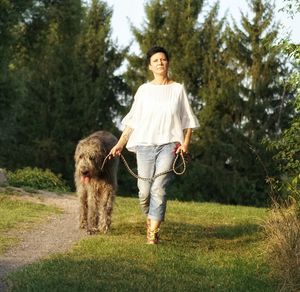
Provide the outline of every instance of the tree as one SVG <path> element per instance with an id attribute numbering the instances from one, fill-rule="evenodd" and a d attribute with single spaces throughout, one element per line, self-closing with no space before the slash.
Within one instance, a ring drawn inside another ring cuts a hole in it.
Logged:
<path id="1" fill-rule="evenodd" d="M 16 70 L 13 61 L 17 52 L 19 39 L 18 26 L 19 23 L 24 21 L 26 15 L 25 11 L 31 7 L 33 1 L 26 0 L 24 1 L 1 1 L 0 4 L 0 81 L 0 151 L 0 164 L 2 167 L 8 164 L 10 156 L 9 151 L 10 148 L 8 144 L 14 145 L 15 140 L 12 134 L 14 130 L 15 118 L 11 113 L 15 103 L 17 102 L 15 96 L 23 94 L 24 88 L 22 77 Z"/>
<path id="2" fill-rule="evenodd" d="M 22 49 L 16 64 L 20 72 L 24 72 L 26 88 L 26 93 L 23 98 L 19 98 L 18 106 L 14 109 L 18 116 L 17 137 L 18 153 L 23 153 L 14 166 L 37 166 L 43 168 L 49 168 L 57 173 L 66 173 L 71 171 L 73 164 L 72 154 L 74 146 L 74 141 L 78 136 L 74 117 L 78 117 L 75 101 L 81 96 L 82 89 L 80 81 L 80 72 L 75 50 L 81 28 L 80 23 L 82 16 L 82 9 L 80 1 L 68 1 L 68 3 L 41 1 L 35 3 L 30 12 L 28 18 L 22 25 L 23 36 Z"/>
<path id="3" fill-rule="evenodd" d="M 78 102 L 81 111 L 80 115 L 81 117 L 79 126 L 83 137 L 96 130 L 103 129 L 109 130 L 119 137 L 119 131 L 115 125 L 118 121 L 119 116 L 124 113 L 124 102 L 127 98 L 128 88 L 123 79 L 122 75 L 115 73 L 121 66 L 128 48 L 120 49 L 111 41 L 111 30 L 110 23 L 112 14 L 112 10 L 102 1 L 97 1 L 93 0 L 90 7 L 87 8 L 86 15 L 83 25 L 83 29 L 78 49 L 78 52 L 82 65 L 81 69 L 85 78 L 85 91 L 83 97 Z M 131 178 L 124 168 L 120 168 L 119 180 L 119 193 L 133 193 L 134 182 L 128 183 Z"/>
<path id="4" fill-rule="evenodd" d="M 293 103 L 295 113 L 289 127 L 282 132 L 279 137 L 265 139 L 265 143 L 269 149 L 275 152 L 274 159 L 279 162 L 280 175 L 277 180 L 279 184 L 278 189 L 284 197 L 290 196 L 299 201 L 300 189 L 300 153 L 299 149 L 300 141 L 300 118 L 299 114 L 300 110 L 300 75 L 299 71 L 300 61 L 300 45 L 291 43 L 288 39 L 282 42 L 282 49 L 291 57 L 296 69 L 289 77 L 288 82 L 292 89 L 295 91 L 296 97 Z M 285 11 L 289 13 L 293 17 L 295 13 L 300 12 L 300 1 L 286 0 Z"/>
<path id="5" fill-rule="evenodd" d="M 270 153 L 266 151 L 261 141 L 266 137 L 276 137 L 287 125 L 291 111 L 289 100 L 293 97 L 292 93 L 286 82 L 289 70 L 286 64 L 286 60 L 281 52 L 279 47 L 276 43 L 278 34 L 278 28 L 273 23 L 273 13 L 274 7 L 265 1 L 257 0 L 251 0 L 249 5 L 254 17 L 250 20 L 246 15 L 242 14 L 241 29 L 234 23 L 234 29 L 228 31 L 228 40 L 227 45 L 231 53 L 231 57 L 229 65 L 238 72 L 243 72 L 243 79 L 241 83 L 239 92 L 243 105 L 243 110 L 239 126 L 243 133 L 243 143 L 240 145 L 238 153 L 242 153 L 242 156 L 236 157 L 233 163 L 241 175 L 248 179 L 249 183 L 249 189 L 253 193 L 240 194 L 246 198 L 250 196 L 258 201 L 262 203 L 266 202 L 266 185 L 264 180 L 265 174 L 263 168 L 257 161 L 256 154 L 260 156 L 266 168 L 272 171 L 276 169 Z M 250 149 L 254 149 L 257 154 L 251 153 Z"/>
<path id="6" fill-rule="evenodd" d="M 200 128 L 195 134 L 197 138 L 195 143 L 194 150 L 198 154 L 195 158 L 191 175 L 199 182 L 199 186 L 193 193 L 201 198 L 205 200 L 212 200 L 227 203 L 251 203 L 244 200 L 240 200 L 236 194 L 242 191 L 247 191 L 248 185 L 244 178 L 240 174 L 234 162 L 240 147 L 244 140 L 240 127 L 242 110 L 243 104 L 239 94 L 239 89 L 238 85 L 241 81 L 242 76 L 229 66 L 230 55 L 225 45 L 224 23 L 225 19 L 218 20 L 219 5 L 217 3 L 209 12 L 200 28 L 200 32 L 201 36 L 199 49 L 201 52 L 202 60 L 201 64 L 203 72 L 201 86 L 198 93 L 198 97 L 201 101 L 202 109 L 199 115 L 200 124 Z"/>
<path id="7" fill-rule="evenodd" d="M 80 107 L 82 110 L 82 119 L 81 123 L 82 133 L 85 135 L 90 132 L 101 129 L 109 129 L 114 132 L 117 132 L 114 122 L 122 110 L 121 101 L 126 96 L 127 88 L 123 80 L 122 75 L 117 75 L 116 72 L 121 66 L 124 59 L 127 48 L 121 50 L 111 41 L 111 29 L 110 24 L 112 15 L 112 11 L 103 1 L 93 0 L 90 7 L 87 10 L 83 26 L 83 30 L 78 52 L 81 61 L 83 74 L 86 78 L 85 83 L 85 97 L 80 100 Z"/>

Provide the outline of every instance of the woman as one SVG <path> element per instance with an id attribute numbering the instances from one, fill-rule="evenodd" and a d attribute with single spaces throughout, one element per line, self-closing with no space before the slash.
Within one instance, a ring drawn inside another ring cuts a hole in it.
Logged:
<path id="1" fill-rule="evenodd" d="M 120 155 L 126 143 L 129 151 L 136 152 L 138 172 L 138 176 L 151 178 L 156 174 L 169 170 L 172 166 L 174 159 L 174 152 L 178 153 L 181 151 L 187 154 L 192 132 L 192 128 L 197 128 L 199 124 L 189 104 L 184 86 L 170 79 L 168 75 L 169 63 L 169 56 L 166 50 L 161 47 L 155 46 L 150 49 L 147 54 L 147 61 L 149 70 L 153 73 L 154 79 L 150 82 L 145 83 L 139 87 L 135 95 L 133 104 L 130 111 L 122 121 L 125 128 L 117 144 L 111 149 L 110 154 L 113 156 Z M 170 177 L 170 173 L 158 177 L 153 181 L 145 181 L 138 178 L 139 199 L 142 210 L 147 217 L 147 240 L 148 244 L 157 244 L 159 239 L 158 233 L 161 222 L 164 221 L 166 209 L 166 187 Z M 176 148 L 179 143 L 181 145 Z"/>

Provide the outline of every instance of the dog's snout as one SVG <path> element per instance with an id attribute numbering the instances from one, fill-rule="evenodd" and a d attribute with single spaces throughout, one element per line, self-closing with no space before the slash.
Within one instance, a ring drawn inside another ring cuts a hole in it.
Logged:
<path id="1" fill-rule="evenodd" d="M 84 171 L 81 171 L 81 174 L 85 176 L 86 176 L 90 173 L 86 170 L 82 170 Z"/>

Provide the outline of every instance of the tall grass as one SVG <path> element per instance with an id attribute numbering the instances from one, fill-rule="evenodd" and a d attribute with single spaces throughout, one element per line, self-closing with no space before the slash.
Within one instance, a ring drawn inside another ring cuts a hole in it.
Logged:
<path id="1" fill-rule="evenodd" d="M 286 206 L 277 204 L 275 204 L 265 224 L 265 228 L 267 236 L 268 250 L 269 258 L 274 276 L 281 280 L 281 291 L 300 291 L 300 221 L 299 204 L 295 200 L 291 200 Z"/>
<path id="2" fill-rule="evenodd" d="M 273 275 L 279 280 L 280 290 L 285 291 L 300 291 L 300 192 L 299 187 L 300 177 L 299 170 L 300 172 L 299 149 L 298 144 L 294 143 L 299 137 L 299 123 L 295 120 L 290 129 L 285 130 L 279 139 L 272 141 L 267 139 L 264 142 L 269 149 L 276 149 L 276 154 L 273 158 L 279 162 L 279 168 L 282 172 L 279 178 L 269 176 L 268 171 L 256 150 L 252 148 L 266 175 L 266 181 L 269 185 L 270 189 L 269 194 L 273 204 L 270 215 L 264 224 L 268 257 Z"/>
<path id="3" fill-rule="evenodd" d="M 108 234 L 92 236 L 79 242 L 70 253 L 55 256 L 27 267 L 20 271 L 10 276 L 11 291 L 265 291 L 275 291 L 276 283 L 269 273 L 269 267 L 263 253 L 264 239 L 260 223 L 266 219 L 267 211 L 264 209 L 203 203 L 187 203 L 172 201 L 168 204 L 167 220 L 162 226 L 162 243 L 157 246 L 146 246 L 145 219 L 140 213 L 137 199 L 118 197 L 116 203 L 113 219 L 112 229 Z"/>

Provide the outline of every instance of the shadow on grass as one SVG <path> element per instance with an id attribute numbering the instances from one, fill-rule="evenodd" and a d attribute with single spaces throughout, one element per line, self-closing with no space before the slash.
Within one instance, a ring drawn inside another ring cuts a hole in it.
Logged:
<path id="1" fill-rule="evenodd" d="M 230 266 L 224 265 L 213 265 L 206 262 L 198 261 L 195 256 L 189 258 L 184 255 L 176 261 L 162 249 L 155 250 L 150 250 L 144 247 L 143 250 L 144 257 L 140 258 L 140 253 L 136 252 L 126 257 L 109 257 L 100 259 L 94 258 L 76 260 L 74 257 L 59 257 L 42 262 L 28 267 L 22 271 L 14 274 L 10 277 L 10 282 L 13 283 L 11 290 L 15 292 L 22 291 L 136 291 L 274 291 L 274 285 L 263 268 L 258 267 L 257 263 L 241 260 L 237 263 L 231 262 Z"/>
<path id="2" fill-rule="evenodd" d="M 233 225 L 204 226 L 197 224 L 193 224 L 173 222 L 168 222 L 161 225 L 161 236 L 165 243 L 180 245 L 194 246 L 198 244 L 205 244 L 208 240 L 217 241 L 215 240 L 230 242 L 234 241 L 236 244 L 240 244 L 254 242 L 261 240 L 262 236 L 260 232 L 262 229 L 260 225 L 252 223 L 241 223 Z M 146 228 L 144 223 L 134 223 L 132 224 L 124 223 L 122 224 L 117 224 L 112 231 L 112 235 L 122 235 L 126 234 L 128 237 L 135 236 L 146 236 Z"/>

